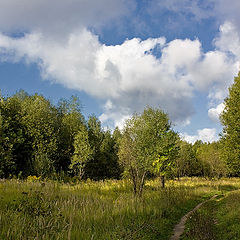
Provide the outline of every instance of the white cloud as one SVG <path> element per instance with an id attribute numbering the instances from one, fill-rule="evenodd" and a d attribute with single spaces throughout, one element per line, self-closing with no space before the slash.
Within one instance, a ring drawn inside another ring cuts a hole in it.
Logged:
<path id="1" fill-rule="evenodd" d="M 239 15 L 240 4 L 240 0 L 232 0 L 230 5 L 227 0 L 208 0 L 204 1 L 196 0 L 197 1 L 185 0 L 181 1 L 175 0 L 163 1 L 165 0 L 158 0 L 158 9 L 154 1 L 152 7 L 156 8 L 161 11 L 169 11 L 180 16 L 181 23 L 190 19 L 200 20 L 210 18 L 215 18 L 217 24 L 221 24 L 219 30 L 219 34 L 213 41 L 213 45 L 215 46 L 215 50 L 206 53 L 204 57 L 206 61 L 202 61 L 194 71 L 191 71 L 193 83 L 195 89 L 207 92 L 208 90 L 208 95 L 211 107 L 218 105 L 227 97 L 229 86 L 233 83 L 233 79 L 237 74 L 240 68 L 240 13 Z M 216 120 L 216 110 L 215 113 L 215 117 L 213 117 L 213 108 L 209 115 Z"/>
<path id="2" fill-rule="evenodd" d="M 181 138 L 186 141 L 190 143 L 194 143 L 195 142 L 198 140 L 200 140 L 204 142 L 210 142 L 217 141 L 218 139 L 217 133 L 215 128 L 205 128 L 201 130 L 197 130 L 197 135 L 189 135 L 186 133 L 181 134 Z"/>
<path id="3" fill-rule="evenodd" d="M 208 110 L 208 115 L 210 119 L 214 122 L 219 122 L 219 117 L 220 115 L 223 111 L 225 107 L 225 105 L 226 104 L 223 103 L 219 104 L 216 108 L 212 108 Z"/>
<path id="4" fill-rule="evenodd" d="M 215 44 L 220 50 L 224 52 L 228 52 L 233 55 L 233 56 L 239 60 L 240 58 L 240 38 L 237 27 L 231 22 L 227 21 L 222 25 L 220 27 L 220 31 L 219 38 L 218 36 L 215 40 Z"/>
<path id="5" fill-rule="evenodd" d="M 107 101 L 104 106 L 104 110 L 106 111 L 110 111 L 113 107 L 113 105 L 111 101 L 112 100 L 107 100 Z"/>
<path id="6" fill-rule="evenodd" d="M 100 99 L 107 101 L 102 118 L 106 120 L 111 118 L 115 125 L 125 116 L 129 116 L 135 111 L 140 112 L 147 105 L 160 107 L 170 114 L 170 118 L 176 123 L 186 123 L 194 112 L 192 98 L 195 91 L 212 91 L 212 98 L 216 97 L 216 92 L 232 79 L 236 69 L 234 59 L 224 51 L 217 50 L 204 53 L 199 40 L 179 39 L 166 43 L 164 38 L 150 38 L 144 41 L 134 38 L 126 41 L 119 45 L 104 45 L 99 41 L 97 36 L 85 28 L 72 33 L 63 41 L 57 41 L 40 32 L 29 33 L 20 38 L 13 38 L 0 34 L 0 60 L 17 62 L 24 59 L 27 63 L 38 63 L 43 78 L 60 83 L 69 88 L 80 90 Z M 162 53 L 159 59 L 152 52 Z"/>
<path id="7" fill-rule="evenodd" d="M 219 65 L 219 69 L 216 69 L 219 79 L 216 84 L 214 88 L 210 89 L 209 94 L 210 103 L 215 106 L 223 101 L 226 97 L 228 93 L 228 88 L 233 82 L 234 76 L 237 75 L 240 68 L 240 32 L 234 24 L 230 22 L 225 22 L 220 28 L 219 34 L 213 41 L 220 54 L 226 59 L 231 67 L 231 71 L 225 71 L 229 66 L 223 63 Z M 212 64 L 215 64 L 216 61 L 212 61 Z"/>
<path id="8" fill-rule="evenodd" d="M 128 115 L 129 110 L 128 109 L 124 109 L 121 111 L 107 111 L 99 116 L 100 121 L 105 125 L 107 125 L 113 129 L 114 127 L 118 126 L 118 127 L 121 131 L 124 127 L 125 123 L 125 121 L 131 117 L 131 115 Z"/>

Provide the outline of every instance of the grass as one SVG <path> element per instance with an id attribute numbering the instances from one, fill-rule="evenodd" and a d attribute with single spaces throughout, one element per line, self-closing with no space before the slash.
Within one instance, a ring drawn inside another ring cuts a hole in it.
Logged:
<path id="1" fill-rule="evenodd" d="M 0 181 L 0 239 L 7 240 L 12 239 L 16 240 L 39 239 L 73 239 L 94 240 L 141 239 L 145 240 L 149 239 L 168 239 L 171 235 L 174 226 L 184 214 L 190 210 L 198 203 L 208 198 L 217 193 L 223 194 L 230 190 L 234 190 L 240 188 L 240 180 L 234 179 L 215 181 L 209 181 L 195 178 L 191 179 L 186 178 L 179 181 L 168 181 L 165 189 L 161 189 L 159 180 L 152 180 L 147 182 L 145 191 L 142 199 L 137 199 L 132 195 L 131 186 L 128 181 L 113 181 L 96 182 L 88 181 L 77 184 L 67 184 L 49 181 L 45 182 L 36 181 L 31 182 L 27 181 L 11 180 Z"/>
<path id="2" fill-rule="evenodd" d="M 217 198 L 210 201 L 205 204 L 188 219 L 186 226 L 186 230 L 184 234 L 181 239 L 184 240 L 219 240 L 217 239 L 226 240 L 240 240 L 240 224 L 239 226 L 240 219 L 240 204 L 239 206 L 240 198 L 240 190 L 236 190 L 231 192 L 225 192 L 225 194 L 219 195 Z M 229 189 L 230 185 L 226 188 Z"/>

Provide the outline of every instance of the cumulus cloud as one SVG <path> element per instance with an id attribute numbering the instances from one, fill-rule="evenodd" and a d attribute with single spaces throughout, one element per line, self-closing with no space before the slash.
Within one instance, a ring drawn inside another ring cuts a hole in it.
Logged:
<path id="1" fill-rule="evenodd" d="M 213 41 L 215 45 L 218 50 L 232 66 L 232 73 L 228 76 L 226 69 L 224 69 L 227 65 L 222 64 L 221 69 L 218 70 L 219 76 L 223 81 L 217 81 L 217 83 L 214 87 L 209 90 L 209 94 L 208 96 L 210 100 L 210 105 L 212 105 L 216 108 L 223 105 L 219 105 L 227 96 L 229 87 L 233 82 L 234 76 L 237 76 L 240 66 L 240 30 L 238 33 L 236 25 L 230 22 L 226 22 L 220 26 L 219 30 L 219 34 Z"/>
<path id="2" fill-rule="evenodd" d="M 85 28 L 71 33 L 65 41 L 57 41 L 40 32 L 29 33 L 19 38 L 13 38 L 0 34 L 0 60 L 5 61 L 17 61 L 24 60 L 29 63 L 38 63 L 43 78 L 60 83 L 69 88 L 80 90 L 107 102 L 104 113 L 101 118 L 104 121 L 113 121 L 115 126 L 122 119 L 130 115 L 135 111 L 140 112 L 147 105 L 161 108 L 167 112 L 175 123 L 186 123 L 194 112 L 191 100 L 195 91 L 209 91 L 209 89 L 218 89 L 225 84 L 226 79 L 231 79 L 235 70 L 232 58 L 225 52 L 217 50 L 204 53 L 199 40 L 179 39 L 168 42 L 162 37 L 143 40 L 136 38 L 128 40 L 119 45 L 106 45 L 101 43 L 96 35 Z"/>
<path id="3" fill-rule="evenodd" d="M 186 141 L 193 144 L 194 143 L 198 140 L 200 140 L 204 142 L 210 142 L 217 141 L 218 139 L 217 133 L 215 128 L 205 128 L 201 130 L 197 130 L 197 135 L 189 135 L 186 133 L 181 134 L 181 138 Z"/>
<path id="4" fill-rule="evenodd" d="M 222 25 L 220 27 L 220 31 L 219 35 L 215 40 L 215 45 L 222 51 L 227 52 L 231 54 L 237 59 L 239 60 L 240 58 L 240 35 L 239 35 L 237 27 L 231 22 L 227 21 Z"/>
<path id="5" fill-rule="evenodd" d="M 223 103 L 219 104 L 216 108 L 212 108 L 208 110 L 208 115 L 210 119 L 214 122 L 219 122 L 219 118 L 225 107 L 225 105 L 226 104 Z"/>

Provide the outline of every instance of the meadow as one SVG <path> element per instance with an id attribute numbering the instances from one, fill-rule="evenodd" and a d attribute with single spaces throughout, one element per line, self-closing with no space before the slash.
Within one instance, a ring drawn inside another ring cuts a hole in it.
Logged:
<path id="1" fill-rule="evenodd" d="M 211 223 L 215 230 L 221 229 L 222 239 L 236 239 L 225 235 L 227 226 L 231 230 L 232 236 L 239 236 L 239 227 L 235 224 L 240 215 L 239 199 L 240 195 L 240 179 L 233 179 L 209 180 L 197 178 L 185 178 L 167 181 L 165 189 L 161 188 L 159 179 L 147 181 L 142 198 L 135 198 L 128 180 L 111 180 L 96 182 L 88 180 L 83 182 L 73 183 L 62 183 L 58 181 L 45 181 L 32 177 L 24 181 L 15 179 L 9 180 L 0 180 L 0 239 L 6 240 L 49 239 L 107 240 L 128 239 L 144 240 L 157 239 L 169 239 L 172 234 L 174 226 L 186 212 L 190 211 L 194 206 L 216 194 L 219 196 L 215 200 L 209 202 L 188 220 L 186 232 L 182 239 L 211 239 L 202 237 L 195 231 L 205 227 L 198 223 L 206 220 Z M 214 220 L 208 217 L 214 212 Z M 215 237 L 215 232 L 208 233 Z"/>

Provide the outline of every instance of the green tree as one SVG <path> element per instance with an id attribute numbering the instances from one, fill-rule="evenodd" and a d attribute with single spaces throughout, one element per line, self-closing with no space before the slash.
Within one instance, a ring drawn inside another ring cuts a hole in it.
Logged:
<path id="1" fill-rule="evenodd" d="M 100 120 L 95 116 L 93 115 L 89 117 L 87 125 L 88 129 L 89 142 L 93 151 L 92 158 L 88 162 L 86 166 L 86 176 L 90 178 L 95 180 L 99 180 L 104 178 L 105 167 L 104 160 L 102 157 L 101 150 L 101 145 L 103 141 L 104 137 L 104 133 L 102 129 Z"/>
<path id="2" fill-rule="evenodd" d="M 3 112 L 4 106 L 5 108 L 3 99 L 1 99 L 0 106 L 0 151 L 0 178 L 7 177 L 14 171 L 15 165 L 14 166 L 15 163 L 12 156 L 12 152 L 13 144 L 12 144 L 8 134 L 8 124 L 5 119 L 5 117 L 2 112 Z"/>
<path id="3" fill-rule="evenodd" d="M 122 137 L 122 134 L 119 128 L 120 127 L 116 127 L 113 132 L 113 137 L 116 143 L 119 145 L 121 137 Z"/>
<path id="4" fill-rule="evenodd" d="M 141 115 L 136 114 L 126 122 L 122 138 L 120 143 L 119 156 L 120 163 L 123 165 L 125 171 L 131 178 L 135 195 L 140 195 L 141 197 L 145 181 L 146 175 L 149 172 L 156 172 L 164 177 L 168 168 L 170 167 L 173 158 L 172 155 L 176 140 L 176 134 L 170 129 L 171 125 L 168 116 L 161 110 L 147 107 Z"/>
<path id="5" fill-rule="evenodd" d="M 225 160 L 232 176 L 240 176 L 240 103 L 240 72 L 237 77 L 235 77 L 233 85 L 229 89 L 229 96 L 225 99 L 224 104 L 225 104 L 225 108 L 221 116 L 221 121 L 224 126 L 223 133 L 223 139 L 224 145 L 223 157 Z"/>
<path id="6" fill-rule="evenodd" d="M 58 136 L 57 154 L 56 167 L 57 171 L 67 171 L 71 162 L 74 152 L 74 144 L 75 138 L 79 131 L 83 129 L 85 125 L 85 120 L 81 112 L 81 105 L 80 101 L 77 96 L 72 96 L 69 100 L 61 99 L 58 103 L 58 121 L 57 123 L 59 131 Z"/>
<path id="7" fill-rule="evenodd" d="M 89 143 L 88 138 L 88 133 L 85 127 L 82 127 L 82 128 L 76 135 L 74 139 L 74 152 L 72 157 L 70 166 L 69 166 L 74 172 L 76 176 L 77 174 L 80 178 L 81 179 L 82 178 L 84 174 L 84 170 L 87 162 L 90 158 L 93 151 L 92 150 Z"/>
<path id="8" fill-rule="evenodd" d="M 22 122 L 22 112 L 21 98 L 20 100 L 16 94 L 15 96 L 6 98 L 5 99 L 1 97 L 0 102 L 0 160 L 1 158 L 0 167 L 0 174 L 5 177 L 9 176 L 11 174 L 17 175 L 21 171 L 26 171 L 26 166 L 29 159 L 29 154 L 27 153 L 32 151 L 28 151 L 28 144 L 24 126 Z"/>
<path id="9" fill-rule="evenodd" d="M 196 154 L 197 145 L 193 145 L 185 141 L 180 141 L 178 142 L 179 148 L 179 153 L 176 161 L 176 165 L 177 177 L 179 178 L 184 176 L 188 176 L 192 177 L 193 176 L 197 176 L 201 175 L 202 171 L 202 167 L 200 161 L 197 159 Z"/>
<path id="10" fill-rule="evenodd" d="M 129 177 L 131 179 L 133 186 L 134 195 L 141 194 L 143 186 L 144 186 L 144 182 L 146 171 L 149 169 L 145 170 L 144 168 L 138 160 L 137 155 L 137 150 L 135 138 L 133 118 L 127 121 L 126 120 L 124 131 L 120 142 L 118 155 L 119 157 L 119 162 L 121 166 L 124 170 L 124 176 Z"/>
<path id="11" fill-rule="evenodd" d="M 169 129 L 165 132 L 165 136 L 161 139 L 161 144 L 159 147 L 158 154 L 158 158 L 153 162 L 154 170 L 154 171 L 161 179 L 162 188 L 166 187 L 165 186 L 165 178 L 166 176 L 173 177 L 174 175 L 174 166 L 176 165 L 176 161 L 178 154 L 179 148 L 177 144 L 176 144 L 179 138 L 177 134 L 173 131 Z"/>
<path id="12" fill-rule="evenodd" d="M 99 120 L 96 116 L 90 116 L 88 120 L 88 132 L 90 145 L 93 150 L 92 158 L 87 162 L 86 167 L 86 177 L 96 180 L 114 178 L 120 178 L 121 171 L 118 164 L 117 143 L 109 130 L 104 131 L 101 126 L 101 122 Z"/>
<path id="13" fill-rule="evenodd" d="M 55 107 L 47 100 L 41 95 L 36 94 L 25 98 L 22 104 L 22 121 L 25 127 L 26 131 L 31 139 L 31 143 L 33 151 L 32 154 L 32 165 L 34 174 L 39 175 L 50 175 L 53 171 L 56 158 L 57 146 L 57 141 L 58 129 L 56 124 L 57 120 L 57 112 Z"/>
<path id="14" fill-rule="evenodd" d="M 119 165 L 118 157 L 117 152 L 118 154 L 118 144 L 114 137 L 111 134 L 110 130 L 108 130 L 104 132 L 104 137 L 100 147 L 102 162 L 102 166 L 104 170 L 104 174 L 103 177 L 106 178 L 110 178 L 119 179 L 121 175 L 121 171 L 122 172 Z"/>
<path id="15" fill-rule="evenodd" d="M 211 143 L 207 143 L 203 144 L 198 148 L 197 153 L 197 157 L 199 160 L 201 164 L 202 168 L 202 173 L 204 177 L 211 178 L 219 178 L 225 176 L 227 173 L 226 166 L 224 162 L 221 157 L 221 144 L 218 142 L 215 142 Z"/>

